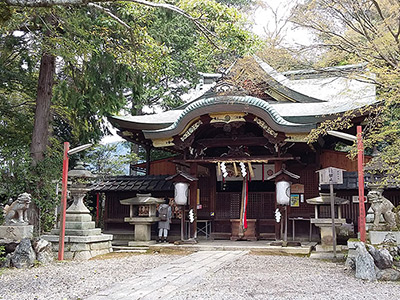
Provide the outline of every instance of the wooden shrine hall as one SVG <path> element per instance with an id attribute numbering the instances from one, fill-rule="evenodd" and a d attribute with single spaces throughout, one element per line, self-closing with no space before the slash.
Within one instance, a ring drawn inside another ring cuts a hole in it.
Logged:
<path id="1" fill-rule="evenodd" d="M 148 162 L 143 166 L 147 173 L 143 180 L 149 176 L 174 175 L 178 172 L 184 172 L 197 179 L 190 182 L 188 203 L 186 209 L 194 212 L 195 220 L 190 226 L 190 237 L 195 237 L 199 229 L 207 228 L 207 236 L 224 239 L 281 239 L 283 221 L 277 222 L 277 216 L 287 210 L 289 221 L 296 222 L 296 233 L 309 237 L 309 221 L 314 213 L 314 206 L 306 203 L 306 199 L 318 196 L 320 192 L 316 170 L 333 166 L 351 172 L 357 170 L 356 163 L 348 159 L 345 152 L 336 151 L 335 146 L 340 139 L 329 136 L 323 136 L 313 143 L 307 143 L 308 134 L 325 120 L 332 119 L 348 111 L 365 107 L 376 102 L 374 86 L 353 76 L 349 78 L 343 75 L 356 72 L 362 73 L 362 65 L 346 66 L 326 69 L 322 72 L 308 70 L 279 73 L 255 56 L 248 68 L 255 68 L 254 73 L 261 74 L 258 81 L 251 79 L 242 82 L 240 86 L 233 84 L 229 74 L 220 78 L 198 97 L 175 109 L 152 115 L 132 116 L 114 116 L 109 119 L 124 139 L 143 146 L 149 155 L 151 148 L 163 149 L 176 155 L 172 158 L 163 161 L 165 167 L 152 171 L 157 162 Z M 117 200 L 139 192 L 149 192 L 159 196 L 175 197 L 171 183 L 165 191 L 148 188 L 127 189 L 121 197 L 105 200 L 109 219 L 121 219 L 126 212 L 125 208 L 115 209 L 119 204 Z M 355 126 L 361 124 L 365 118 L 361 113 L 356 115 L 351 121 L 354 126 L 344 131 L 355 135 Z M 288 206 L 280 205 L 279 198 L 282 193 L 289 198 Z M 357 220 L 356 210 L 350 209 L 347 218 Z M 179 231 L 179 220 L 174 220 L 175 230 Z M 109 216 L 113 211 L 119 211 L 119 216 Z M 203 74 L 204 83 L 210 79 L 207 74 Z M 289 184 L 279 188 L 281 180 Z"/>

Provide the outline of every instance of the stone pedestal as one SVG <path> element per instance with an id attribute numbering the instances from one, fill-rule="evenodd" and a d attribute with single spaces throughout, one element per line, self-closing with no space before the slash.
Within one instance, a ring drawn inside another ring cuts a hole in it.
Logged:
<path id="1" fill-rule="evenodd" d="M 136 217 L 128 218 L 124 218 L 124 221 L 134 225 L 134 240 L 137 241 L 150 241 L 151 239 L 151 225 L 156 222 L 160 220 L 159 219 L 158 217 Z"/>
<path id="2" fill-rule="evenodd" d="M 0 239 L 2 239 L 16 241 L 23 240 L 21 239 L 27 238 L 31 239 L 33 236 L 33 225 L 8 225 L 6 226 L 0 226 Z"/>
<path id="3" fill-rule="evenodd" d="M 100 228 L 95 228 L 95 223 L 92 219 L 88 209 L 84 205 L 82 201 L 85 192 L 83 189 L 81 194 L 80 192 L 75 190 L 74 203 L 70 206 L 66 212 L 65 233 L 64 258 L 68 260 L 87 260 L 95 256 L 105 254 L 112 252 L 112 248 L 111 243 L 113 236 L 109 234 L 102 234 Z M 45 235 L 41 237 L 48 241 L 52 242 L 54 252 L 58 253 L 60 229 L 55 229 L 51 231 L 51 235 Z"/>
<path id="4" fill-rule="evenodd" d="M 384 241 L 391 242 L 395 244 L 400 245 L 400 231 L 369 231 L 369 237 L 371 244 L 375 245 L 383 243 Z"/>
<path id="5" fill-rule="evenodd" d="M 112 248 L 111 243 L 113 236 L 109 234 L 102 234 L 100 228 L 95 228 L 95 222 L 91 221 L 91 216 L 87 212 L 86 214 L 67 212 L 66 216 L 65 231 L 64 258 L 68 260 L 87 260 L 95 256 L 105 254 L 112 252 Z M 42 236 L 43 239 L 52 242 L 53 250 L 57 255 L 59 244 L 59 237 L 60 229 L 55 229 L 51 231 L 51 235 L 46 235 Z"/>
<path id="6" fill-rule="evenodd" d="M 320 228 L 321 241 L 321 245 L 317 245 L 317 251 L 333 251 L 333 245 L 332 224 L 332 220 L 330 219 L 321 219 L 312 218 L 311 223 Z M 337 232 L 339 227 L 347 222 L 346 221 L 345 219 L 334 219 L 335 223 L 336 231 Z M 341 251 L 341 247 L 336 246 L 337 251 Z"/>

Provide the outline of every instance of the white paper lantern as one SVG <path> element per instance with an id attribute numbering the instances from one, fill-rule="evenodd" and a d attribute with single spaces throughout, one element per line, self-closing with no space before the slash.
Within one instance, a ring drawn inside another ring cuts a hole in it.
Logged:
<path id="1" fill-rule="evenodd" d="M 178 205 L 187 205 L 188 195 L 189 184 L 187 183 L 177 182 L 179 183 L 175 183 L 175 203 Z"/>
<path id="2" fill-rule="evenodd" d="M 280 205 L 289 205 L 290 201 L 290 182 L 284 181 L 278 181 L 276 184 L 276 193 L 277 203 Z"/>

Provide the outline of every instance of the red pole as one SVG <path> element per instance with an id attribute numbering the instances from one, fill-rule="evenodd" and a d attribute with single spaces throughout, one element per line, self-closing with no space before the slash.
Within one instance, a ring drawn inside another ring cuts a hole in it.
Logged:
<path id="1" fill-rule="evenodd" d="M 62 179 L 62 190 L 61 209 L 60 228 L 59 245 L 58 256 L 58 260 L 63 260 L 64 258 L 64 250 L 65 228 L 66 211 L 67 199 L 67 191 L 68 169 L 68 159 L 69 143 L 65 141 L 64 146 L 63 168 Z"/>
<path id="2" fill-rule="evenodd" d="M 362 127 L 357 125 L 357 138 L 358 160 L 358 175 L 359 197 L 359 223 L 358 221 L 359 227 L 360 239 L 362 242 L 366 242 L 366 218 L 365 213 L 364 190 L 364 173 L 363 171 L 364 153 L 362 137 Z"/>
<path id="3" fill-rule="evenodd" d="M 97 207 L 96 212 L 96 223 L 98 226 L 99 218 L 99 200 L 100 196 L 99 198 L 100 194 L 98 193 L 97 192 L 96 199 L 96 209 Z"/>

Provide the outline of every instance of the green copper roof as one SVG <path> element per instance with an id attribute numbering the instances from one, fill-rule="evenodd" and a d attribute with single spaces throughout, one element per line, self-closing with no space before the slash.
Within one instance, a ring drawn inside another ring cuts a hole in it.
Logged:
<path id="1" fill-rule="evenodd" d="M 315 128 L 315 124 L 301 124 L 289 122 L 282 118 L 280 114 L 267 102 L 261 99 L 249 96 L 218 96 L 210 98 L 200 99 L 192 103 L 185 108 L 174 123 L 167 128 L 156 130 L 143 130 L 144 134 L 146 138 L 158 138 L 175 135 L 179 133 L 189 121 L 203 114 L 221 112 L 246 112 L 251 113 L 265 120 L 271 128 L 277 131 L 288 132 L 308 132 L 313 128 Z"/>

